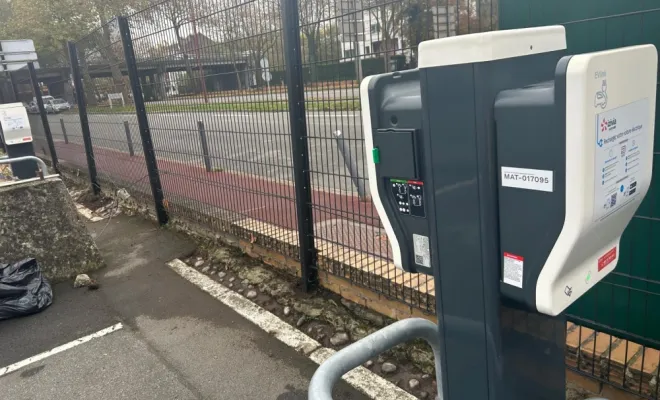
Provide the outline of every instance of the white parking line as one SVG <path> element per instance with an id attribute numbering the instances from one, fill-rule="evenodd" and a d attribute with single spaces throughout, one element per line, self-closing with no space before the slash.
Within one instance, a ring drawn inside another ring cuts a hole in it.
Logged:
<path id="1" fill-rule="evenodd" d="M 101 330 L 95 333 L 91 334 L 54 348 L 50 350 L 2 368 L 0 368 L 0 377 L 6 375 L 33 363 L 37 362 L 90 341 L 93 339 L 101 337 L 121 329 L 124 327 L 121 323 L 117 323 L 117 324 Z"/>
<path id="2" fill-rule="evenodd" d="M 319 365 L 333 354 L 334 350 L 323 347 L 320 343 L 255 303 L 215 281 L 206 275 L 189 266 L 178 258 L 167 263 L 170 268 L 182 277 L 227 306 L 263 330 L 274 336 L 278 340 L 302 354 Z M 415 400 L 416 397 L 369 370 L 361 366 L 344 375 L 343 379 L 349 384 L 372 399 L 385 400 Z"/>

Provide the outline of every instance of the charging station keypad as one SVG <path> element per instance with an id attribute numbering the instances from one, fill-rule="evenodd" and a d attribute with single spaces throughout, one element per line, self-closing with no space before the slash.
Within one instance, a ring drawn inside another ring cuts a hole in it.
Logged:
<path id="1" fill-rule="evenodd" d="M 414 216 L 417 217 L 425 217 L 425 207 L 423 183 L 424 182 L 418 181 L 394 179 L 390 179 L 391 191 L 396 207 L 401 214 Z"/>

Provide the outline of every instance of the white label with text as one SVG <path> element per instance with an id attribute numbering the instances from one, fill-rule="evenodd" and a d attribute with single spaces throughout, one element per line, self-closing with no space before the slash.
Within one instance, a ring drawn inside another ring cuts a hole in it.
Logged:
<path id="1" fill-rule="evenodd" d="M 522 168 L 506 167 L 502 166 L 501 183 L 503 187 L 507 187 L 548 192 L 553 192 L 553 171 Z"/>
<path id="2" fill-rule="evenodd" d="M 415 264 L 420 265 L 426 267 L 430 267 L 430 254 L 429 237 L 423 235 L 413 234 L 414 252 L 414 256 Z"/>
<path id="3" fill-rule="evenodd" d="M 648 134 L 650 116 L 649 115 L 650 106 L 648 99 L 644 99 L 598 114 L 597 118 L 595 152 L 594 220 L 598 221 L 606 218 L 631 201 L 640 193 L 638 186 L 638 179 L 643 177 L 645 172 L 643 168 L 647 161 L 644 157 L 647 144 L 645 139 Z"/>
<path id="4" fill-rule="evenodd" d="M 506 252 L 504 252 L 503 263 L 503 282 L 510 285 L 520 288 L 524 287 L 523 286 L 523 278 L 524 258 L 521 256 Z"/>

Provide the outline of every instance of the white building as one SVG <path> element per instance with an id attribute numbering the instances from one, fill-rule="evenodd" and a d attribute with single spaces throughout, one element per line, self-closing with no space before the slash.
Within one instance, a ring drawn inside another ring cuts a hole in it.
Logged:
<path id="1" fill-rule="evenodd" d="M 387 47 L 386 40 L 389 34 L 390 39 L 389 49 L 392 54 L 405 54 L 408 62 L 412 54 L 411 44 L 407 43 L 404 33 L 409 29 L 407 20 L 401 15 L 404 11 L 399 4 L 386 3 L 385 7 L 376 6 L 370 7 L 364 6 L 360 11 L 356 7 L 356 0 L 339 0 L 340 7 L 341 23 L 339 27 L 342 56 L 343 61 L 353 61 L 357 55 L 361 58 L 382 56 Z M 456 35 L 457 21 L 456 6 L 432 6 L 427 9 L 433 14 L 432 26 L 428 23 L 424 24 L 429 30 L 427 39 L 444 37 Z"/>

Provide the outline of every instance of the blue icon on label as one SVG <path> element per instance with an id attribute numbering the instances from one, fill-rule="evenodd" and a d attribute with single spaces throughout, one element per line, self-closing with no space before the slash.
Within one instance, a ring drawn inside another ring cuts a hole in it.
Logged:
<path id="1" fill-rule="evenodd" d="M 621 185 L 620 187 L 620 191 L 623 192 L 624 192 L 625 187 L 623 186 L 625 185 Z"/>

